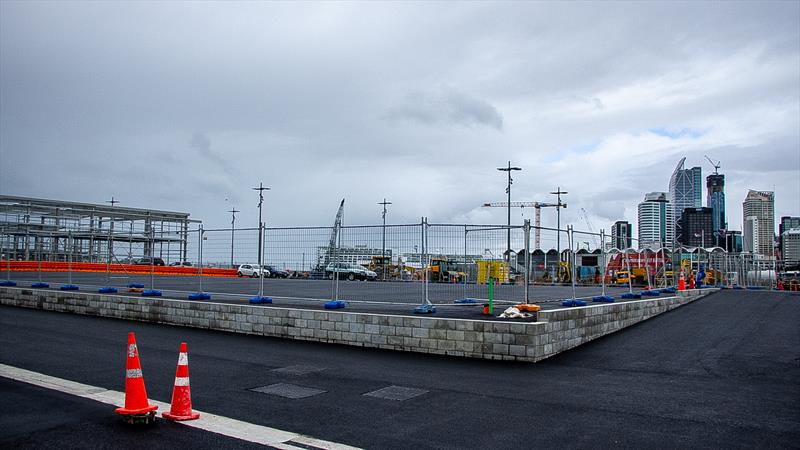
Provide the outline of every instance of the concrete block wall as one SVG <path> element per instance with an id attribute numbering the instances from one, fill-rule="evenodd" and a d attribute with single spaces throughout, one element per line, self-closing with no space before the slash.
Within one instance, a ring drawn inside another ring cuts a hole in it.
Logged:
<path id="1" fill-rule="evenodd" d="M 598 305 L 538 312 L 537 322 L 524 323 L 438 318 L 434 316 L 392 316 L 341 311 L 322 311 L 164 299 L 6 287 L 0 287 L 0 304 L 4 305 L 210 329 L 232 332 L 385 349 L 499 360 L 538 361 L 693 301 L 713 290 L 691 291 L 676 297 L 659 297 L 631 302 Z"/>

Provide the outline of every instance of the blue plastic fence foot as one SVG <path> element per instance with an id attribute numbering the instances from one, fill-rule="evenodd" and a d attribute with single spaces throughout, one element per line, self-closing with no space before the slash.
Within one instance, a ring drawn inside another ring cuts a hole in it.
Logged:
<path id="1" fill-rule="evenodd" d="M 144 297 L 160 297 L 162 296 L 162 292 L 158 290 L 152 289 L 147 289 L 149 290 L 145 290 L 140 294 Z"/>
<path id="2" fill-rule="evenodd" d="M 346 307 L 346 302 L 341 300 L 333 300 L 325 303 L 324 306 L 325 309 L 341 309 Z"/>
<path id="3" fill-rule="evenodd" d="M 99 294 L 100 293 L 117 293 L 118 291 L 116 288 L 112 287 L 102 287 L 98 289 Z"/>
<path id="4" fill-rule="evenodd" d="M 211 299 L 211 295 L 207 293 L 199 292 L 195 293 L 192 293 L 188 295 L 188 299 L 191 300 L 207 300 Z"/>
<path id="5" fill-rule="evenodd" d="M 265 296 L 256 296 L 249 299 L 249 303 L 254 304 L 270 304 L 274 301 L 271 297 Z"/>
<path id="6" fill-rule="evenodd" d="M 417 314 L 429 314 L 434 313 L 436 312 L 436 308 L 434 305 L 428 304 L 424 304 L 414 308 L 414 313 Z"/>

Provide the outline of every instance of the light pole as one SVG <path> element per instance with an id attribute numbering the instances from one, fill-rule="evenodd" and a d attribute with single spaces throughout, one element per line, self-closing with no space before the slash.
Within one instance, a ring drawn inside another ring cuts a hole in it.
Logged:
<path id="1" fill-rule="evenodd" d="M 386 256 L 386 241 L 385 236 L 386 228 L 386 215 L 387 211 L 386 206 L 392 204 L 391 202 L 388 202 L 384 197 L 383 202 L 377 203 L 383 206 L 382 215 L 383 222 L 382 237 L 382 253 L 381 257 L 382 273 L 382 278 L 384 282 L 386 279 L 386 271 L 387 267 Z"/>
<path id="2" fill-rule="evenodd" d="M 506 191 L 508 199 L 507 202 L 507 252 L 506 260 L 510 262 L 511 251 L 510 236 L 510 229 L 511 207 L 511 185 L 513 181 L 511 174 L 512 171 L 520 171 L 523 169 L 519 167 L 512 167 L 509 160 L 507 167 L 503 168 L 496 168 L 500 171 L 507 172 L 507 186 Z"/>
<path id="3" fill-rule="evenodd" d="M 240 212 L 239 210 L 235 210 L 235 206 L 232 210 L 228 211 L 232 214 L 232 218 L 231 227 L 232 225 L 231 234 L 231 257 L 230 264 L 231 268 L 234 268 L 234 242 L 235 220 L 235 213 Z"/>
<path id="4" fill-rule="evenodd" d="M 270 190 L 269 186 L 264 188 L 263 183 L 260 182 L 259 187 L 251 188 L 254 190 L 259 191 L 259 201 L 258 205 L 259 211 L 259 228 L 258 251 L 258 260 L 259 274 L 262 270 L 262 250 L 263 240 L 262 225 L 263 227 L 262 216 L 263 192 L 265 190 Z"/>
<path id="5" fill-rule="evenodd" d="M 561 194 L 568 194 L 568 192 L 560 190 L 559 186 L 555 192 L 550 192 L 550 194 L 557 195 L 557 203 L 556 207 L 557 213 L 557 249 L 559 260 L 561 262 L 560 243 L 560 209 L 566 206 L 561 201 Z"/>

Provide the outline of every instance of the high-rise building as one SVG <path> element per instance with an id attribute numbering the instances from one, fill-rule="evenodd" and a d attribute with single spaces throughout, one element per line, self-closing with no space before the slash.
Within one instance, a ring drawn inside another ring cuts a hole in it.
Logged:
<path id="1" fill-rule="evenodd" d="M 675 239 L 674 216 L 674 211 L 671 204 L 667 199 L 667 193 L 661 192 L 652 192 L 645 195 L 644 201 L 638 205 L 638 220 L 639 248 L 659 248 L 663 246 L 671 247 Z"/>
<path id="2" fill-rule="evenodd" d="M 778 236 L 782 259 L 786 262 L 787 266 L 795 266 L 800 265 L 800 256 L 798 256 L 800 249 L 797 245 L 800 245 L 800 217 L 782 216 L 779 225 L 779 232 Z"/>
<path id="3" fill-rule="evenodd" d="M 780 218 L 779 227 L 779 234 L 778 232 L 779 240 L 779 245 L 782 244 L 782 237 L 785 232 L 792 229 L 796 228 L 800 228 L 800 217 L 784 216 Z"/>
<path id="4" fill-rule="evenodd" d="M 741 231 L 728 231 L 725 235 L 725 243 L 724 247 L 726 251 L 736 253 L 741 253 L 743 248 L 743 244 L 742 240 L 743 236 Z"/>
<path id="5" fill-rule="evenodd" d="M 613 224 L 612 231 L 612 246 L 618 249 L 624 249 L 632 247 L 632 224 L 626 221 L 618 221 Z"/>
<path id="6" fill-rule="evenodd" d="M 758 191 L 750 190 L 746 198 L 743 203 L 743 215 L 746 223 L 749 217 L 757 217 L 757 246 L 752 238 L 751 240 L 753 253 L 764 255 L 774 255 L 774 192 L 768 191 Z M 745 243 L 748 239 L 746 229 L 744 235 Z"/>
<path id="7" fill-rule="evenodd" d="M 682 213 L 686 208 L 695 208 L 702 207 L 702 171 L 700 167 L 694 167 L 690 169 L 684 169 L 685 158 L 684 156 L 679 162 L 671 176 L 669 184 L 669 194 L 668 199 L 673 209 L 674 222 L 673 226 L 674 230 L 673 233 L 678 233 L 680 225 L 679 221 Z"/>
<path id="8" fill-rule="evenodd" d="M 786 270 L 798 270 L 800 267 L 800 228 L 793 228 L 786 231 L 781 235 L 782 239 L 781 238 L 782 244 L 781 251 Z"/>
<path id="9" fill-rule="evenodd" d="M 743 251 L 746 253 L 759 253 L 759 221 L 757 216 L 746 216 L 743 225 Z"/>
<path id="10" fill-rule="evenodd" d="M 715 173 L 710 175 L 706 178 L 707 194 L 707 207 L 712 209 L 713 230 L 714 234 L 714 241 L 716 245 L 720 245 L 724 238 L 724 234 L 727 229 L 727 224 L 725 206 L 725 200 L 724 187 L 725 179 L 724 175 Z"/>
<path id="11" fill-rule="evenodd" d="M 710 247 L 715 246 L 717 242 L 714 236 L 713 219 L 713 213 L 712 208 L 702 207 L 700 208 L 686 208 L 683 212 L 681 218 L 681 235 L 677 238 L 681 244 L 693 247 Z"/>

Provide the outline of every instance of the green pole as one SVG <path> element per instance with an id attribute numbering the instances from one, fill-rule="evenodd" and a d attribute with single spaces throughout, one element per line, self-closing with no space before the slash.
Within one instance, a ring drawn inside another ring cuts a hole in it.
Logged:
<path id="1" fill-rule="evenodd" d="M 489 289 L 488 293 L 489 297 L 489 314 L 493 316 L 493 290 L 494 280 L 491 276 L 489 279 Z"/>

